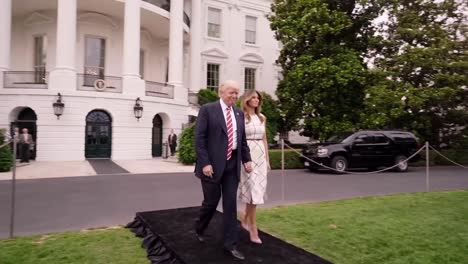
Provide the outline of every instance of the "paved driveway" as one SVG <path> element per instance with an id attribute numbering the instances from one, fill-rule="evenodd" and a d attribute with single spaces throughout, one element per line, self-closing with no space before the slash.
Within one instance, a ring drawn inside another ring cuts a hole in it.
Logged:
<path id="1" fill-rule="evenodd" d="M 111 175 L 30 180 L 17 180 L 17 200 L 15 228 L 15 235 L 37 234 L 87 228 L 125 224 L 134 218 L 135 212 L 142 211 L 175 208 L 199 205 L 202 199 L 200 182 L 190 173 Z M 280 171 L 273 171 L 269 177 L 267 206 L 314 201 L 332 200 L 355 197 L 407 192 L 421 192 L 425 190 L 425 168 L 414 168 L 406 173 L 383 173 L 368 175 L 338 175 L 327 173 L 312 173 L 302 170 L 287 170 L 283 179 Z M 431 190 L 443 190 L 468 189 L 468 170 L 454 167 L 431 168 Z M 0 238 L 6 238 L 9 233 L 10 193 L 11 181 L 0 181 Z M 282 197 L 283 191 L 282 184 L 284 178 L 284 201 Z"/>

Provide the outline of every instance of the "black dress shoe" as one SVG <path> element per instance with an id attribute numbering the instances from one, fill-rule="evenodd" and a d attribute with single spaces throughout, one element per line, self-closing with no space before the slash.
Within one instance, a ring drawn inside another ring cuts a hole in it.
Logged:
<path id="1" fill-rule="evenodd" d="M 230 250 L 224 249 L 224 253 L 227 255 L 231 256 L 232 257 L 236 260 L 245 260 L 245 258 L 243 254 L 235 248 Z"/>
<path id="2" fill-rule="evenodd" d="M 195 232 L 195 235 L 197 239 L 200 243 L 204 243 L 205 241 L 204 237 L 202 236 L 204 235 L 202 235 L 197 232 Z"/>

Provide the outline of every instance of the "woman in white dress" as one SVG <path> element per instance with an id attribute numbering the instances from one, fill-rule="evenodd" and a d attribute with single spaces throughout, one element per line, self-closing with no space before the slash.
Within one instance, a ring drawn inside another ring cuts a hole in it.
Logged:
<path id="1" fill-rule="evenodd" d="M 249 174 L 242 168 L 238 193 L 239 195 L 239 200 L 245 203 L 245 210 L 241 215 L 241 219 L 242 227 L 250 232 L 250 240 L 254 243 L 261 244 L 262 242 L 258 235 L 258 231 L 256 223 L 256 205 L 264 203 L 267 181 L 267 172 L 270 168 L 269 161 L 267 137 L 266 136 L 266 117 L 261 113 L 262 97 L 260 93 L 254 90 L 247 90 L 242 97 L 241 103 L 245 118 L 245 130 L 247 142 L 250 149 L 250 154 L 252 159 L 253 171 Z"/>

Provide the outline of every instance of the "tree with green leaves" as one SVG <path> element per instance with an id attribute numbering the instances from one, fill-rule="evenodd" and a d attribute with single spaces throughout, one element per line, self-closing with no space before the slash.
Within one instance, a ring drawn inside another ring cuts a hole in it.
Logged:
<path id="1" fill-rule="evenodd" d="M 273 100 L 272 96 L 265 92 L 260 92 L 263 99 L 262 106 L 262 113 L 265 114 L 267 127 L 266 126 L 267 139 L 269 143 L 275 143 L 274 138 L 277 134 L 279 131 L 279 127 L 281 123 L 281 118 L 280 113 L 278 110 L 277 103 L 278 103 L 274 98 Z"/>
<path id="2" fill-rule="evenodd" d="M 220 99 L 216 91 L 209 89 L 202 89 L 198 91 L 198 103 L 200 106 L 205 104 L 208 103 L 213 102 Z"/>
<path id="3" fill-rule="evenodd" d="M 379 23 L 379 34 L 382 38 L 381 45 L 373 51 L 375 68 L 371 72 L 371 84 L 366 91 L 365 105 L 367 110 L 362 113 L 362 122 L 363 126 L 372 128 L 376 127 L 397 128 L 415 131 L 423 140 L 427 140 L 434 144 L 445 142 L 450 138 L 443 136 L 460 133 L 468 134 L 468 73 L 468 54 L 467 15 L 462 13 L 467 10 L 466 2 L 455 0 L 434 1 L 422 0 L 394 0 L 388 2 L 385 11 L 387 18 Z"/>
<path id="4" fill-rule="evenodd" d="M 276 94 L 279 99 L 279 104 L 283 117 L 281 126 L 286 130 L 304 128 L 304 135 L 316 138 L 324 138 L 334 133 L 356 129 L 359 123 L 360 111 L 363 107 L 363 99 L 367 76 L 367 68 L 364 60 L 368 47 L 376 43 L 372 21 L 379 16 L 380 6 L 380 1 L 367 0 L 357 1 L 322 0 L 276 0 L 272 6 L 273 13 L 269 18 L 277 40 L 281 42 L 283 46 L 277 62 L 282 68 L 283 79 L 279 82 Z"/>
<path id="5" fill-rule="evenodd" d="M 11 150 L 9 145 L 5 145 L 6 139 L 5 141 L 6 135 L 6 130 L 4 129 L 0 129 L 0 146 L 4 145 L 2 148 L 0 148 L 0 172 L 5 172 L 10 170 L 13 164 L 13 159 Z"/>
<path id="6" fill-rule="evenodd" d="M 195 130 L 195 125 L 193 124 L 188 127 L 187 127 L 182 131 L 179 148 L 178 149 L 178 153 L 179 161 L 183 163 L 183 164 L 190 165 L 195 163 L 196 159 L 195 142 L 195 138 L 194 134 Z"/>

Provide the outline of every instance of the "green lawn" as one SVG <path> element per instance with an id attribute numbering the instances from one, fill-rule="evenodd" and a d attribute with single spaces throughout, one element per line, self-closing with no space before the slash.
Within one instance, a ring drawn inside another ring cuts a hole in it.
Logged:
<path id="1" fill-rule="evenodd" d="M 316 203 L 259 210 L 258 217 L 259 225 L 261 229 L 334 262 L 340 264 L 439 264 L 468 263 L 468 191 L 407 194 Z M 83 263 L 148 263 L 145 250 L 140 247 L 141 239 L 135 237 L 133 233 L 123 228 L 116 229 L 101 229 L 17 238 L 12 240 L 0 240 L 0 264 Z"/>
<path id="2" fill-rule="evenodd" d="M 308 204 L 260 210 L 258 214 L 259 227 L 265 231 L 325 258 L 337 264 L 401 264 L 405 263 L 414 264 L 441 264 L 468 263 L 468 191 L 421 193 L 374 197 L 328 202 Z"/>
<path id="3" fill-rule="evenodd" d="M 16 238 L 11 240 L 0 240 L 0 264 L 52 264 L 56 263 L 65 264 L 82 264 L 86 263 L 93 264 L 114 264 L 148 263 L 146 256 L 146 252 L 141 246 L 141 239 L 134 236 L 134 234 L 123 228 L 116 229 L 99 229 L 80 232 L 72 232 Z"/>

